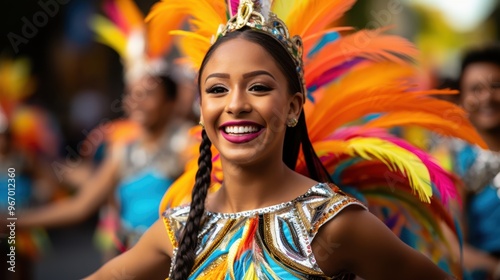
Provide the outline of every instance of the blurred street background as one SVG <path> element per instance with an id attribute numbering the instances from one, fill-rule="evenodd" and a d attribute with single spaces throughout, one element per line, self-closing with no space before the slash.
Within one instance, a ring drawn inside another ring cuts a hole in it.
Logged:
<path id="1" fill-rule="evenodd" d="M 44 147 L 44 155 L 36 161 L 37 167 L 56 182 L 56 186 L 45 186 L 46 190 L 40 191 L 43 203 L 71 195 L 74 191 L 73 183 L 66 180 L 65 165 L 77 166 L 85 155 L 81 155 L 82 144 L 92 130 L 110 120 L 123 117 L 123 110 L 116 101 L 121 100 L 124 89 L 123 70 L 119 55 L 108 47 L 96 41 L 88 23 L 91 16 L 102 12 L 102 1 L 94 0 L 11 0 L 1 2 L 1 33 L 0 60 L 10 61 L 22 59 L 26 62 L 22 68 L 31 79 L 19 83 L 28 86 L 21 103 L 39 108 L 46 118 L 45 124 L 49 130 Z M 443 78 L 457 78 L 459 73 L 460 57 L 466 49 L 499 40 L 500 34 L 500 0 L 359 0 L 341 24 L 358 28 L 379 28 L 385 26 L 393 26 L 388 32 L 400 34 L 413 42 L 421 49 L 422 83 L 435 88 Z M 95 242 L 95 232 L 98 216 L 94 215 L 84 222 L 74 226 L 46 230 L 40 238 L 43 249 L 38 251 L 30 268 L 34 279 L 79 279 L 96 270 L 104 262 Z M 155 0 L 135 1 L 144 14 L 148 13 Z"/>

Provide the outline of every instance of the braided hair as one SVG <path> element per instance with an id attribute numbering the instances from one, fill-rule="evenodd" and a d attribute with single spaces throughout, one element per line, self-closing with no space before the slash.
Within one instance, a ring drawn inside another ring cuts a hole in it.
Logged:
<path id="1" fill-rule="evenodd" d="M 174 269 L 171 277 L 172 280 L 182 280 L 187 279 L 194 263 L 195 257 L 195 252 L 198 241 L 197 239 L 203 213 L 205 209 L 205 200 L 211 180 L 212 161 L 211 146 L 211 142 L 204 129 L 202 132 L 202 141 L 199 149 L 200 153 L 198 161 L 198 170 L 196 174 L 196 179 L 192 194 L 192 199 L 188 219 L 182 236 L 180 240 L 180 244 L 176 256 Z"/>

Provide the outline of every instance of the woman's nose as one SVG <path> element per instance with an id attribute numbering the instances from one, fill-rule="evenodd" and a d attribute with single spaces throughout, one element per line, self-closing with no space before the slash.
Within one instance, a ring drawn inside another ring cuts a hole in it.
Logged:
<path id="1" fill-rule="evenodd" d="M 244 90 L 240 89 L 237 89 L 230 91 L 228 95 L 227 96 L 226 112 L 230 114 L 237 115 L 239 115 L 245 113 L 249 113 L 252 109 L 247 93 Z"/>

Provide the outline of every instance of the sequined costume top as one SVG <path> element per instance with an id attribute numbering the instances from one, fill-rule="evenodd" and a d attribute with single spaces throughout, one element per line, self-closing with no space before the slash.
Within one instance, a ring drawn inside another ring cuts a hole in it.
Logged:
<path id="1" fill-rule="evenodd" d="M 202 221 L 195 263 L 189 279 L 331 279 L 325 276 L 317 264 L 313 254 L 311 244 L 320 227 L 349 205 L 358 205 L 365 208 L 359 201 L 346 195 L 334 185 L 321 183 L 312 187 L 304 194 L 291 201 L 277 205 L 249 211 L 227 214 L 215 213 L 206 211 Z M 182 206 L 164 211 L 164 222 L 170 239 L 174 247 L 174 261 L 178 243 L 189 213 L 189 206 Z M 333 279 L 346 279 L 344 274 Z"/>

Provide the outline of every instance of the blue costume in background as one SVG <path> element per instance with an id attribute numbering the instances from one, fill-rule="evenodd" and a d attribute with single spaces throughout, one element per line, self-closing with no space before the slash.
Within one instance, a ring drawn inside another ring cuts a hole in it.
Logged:
<path id="1" fill-rule="evenodd" d="M 14 204 L 16 216 L 19 210 L 30 207 L 33 197 L 33 180 L 24 172 L 23 167 L 26 163 L 22 156 L 13 156 L 8 160 L 4 160 L 0 163 L 0 167 L 3 171 L 0 175 L 1 188 L 0 199 L 0 205 L 1 209 L 0 211 L 5 212 L 8 210 L 9 202 L 8 198 L 9 196 L 9 183 L 8 179 L 13 179 L 14 187 L 10 187 L 13 192 L 11 197 L 14 199 L 15 205 Z M 16 171 L 12 173 L 16 176 L 13 178 L 8 176 L 8 168 L 12 168 Z"/>
<path id="2" fill-rule="evenodd" d="M 465 212 L 468 223 L 466 227 L 468 243 L 479 249 L 497 257 L 500 257 L 500 154 L 480 149 L 466 144 L 460 143 L 456 148 L 454 154 L 454 168 L 456 173 L 463 179 L 467 192 Z M 487 275 L 479 270 L 472 272 L 472 279 L 486 279 Z"/>
<path id="3" fill-rule="evenodd" d="M 159 208 L 160 202 L 164 194 L 179 175 L 183 172 L 184 164 L 180 157 L 180 153 L 185 142 L 184 136 L 188 134 L 183 128 L 176 125 L 171 125 L 165 132 L 159 148 L 149 151 L 143 148 L 138 141 L 134 141 L 125 147 L 125 156 L 120 169 L 119 180 L 115 193 L 115 199 L 119 210 L 120 222 L 120 231 L 118 235 L 124 241 L 126 246 L 129 247 L 137 242 L 140 237 L 159 217 Z"/>

